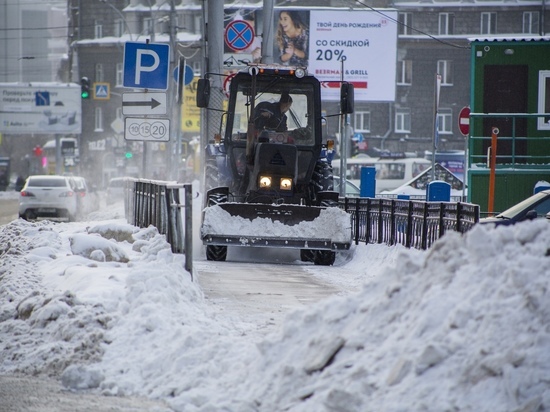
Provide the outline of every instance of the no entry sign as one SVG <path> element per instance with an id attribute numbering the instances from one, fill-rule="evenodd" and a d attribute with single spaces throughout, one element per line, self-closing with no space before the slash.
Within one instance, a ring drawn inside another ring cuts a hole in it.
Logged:
<path id="1" fill-rule="evenodd" d="M 459 119 L 458 124 L 460 132 L 465 136 L 469 136 L 470 118 L 470 108 L 468 107 L 463 107 L 460 112 L 459 115 Z"/>

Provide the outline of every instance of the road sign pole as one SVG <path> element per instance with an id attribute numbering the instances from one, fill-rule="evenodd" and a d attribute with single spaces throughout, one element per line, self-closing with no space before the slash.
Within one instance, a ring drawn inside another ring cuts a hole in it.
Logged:
<path id="1" fill-rule="evenodd" d="M 177 153 L 178 151 L 176 146 L 179 139 L 179 117 L 181 116 L 177 102 L 178 85 L 171 81 L 169 83 L 169 112 L 172 120 L 170 128 L 170 141 L 167 146 L 170 151 L 167 160 L 169 165 L 168 174 L 172 179 L 177 180 L 179 173 L 179 162 L 177 158 Z M 177 54 L 176 31 L 176 24 L 175 19 L 176 15 L 175 6 L 175 0 L 170 0 L 169 31 L 169 40 L 171 48 L 170 59 L 170 70 L 174 69 L 178 60 Z"/>
<path id="2" fill-rule="evenodd" d="M 182 105 L 184 104 L 183 99 L 183 86 L 185 82 L 186 58 L 180 56 L 179 61 L 178 73 L 177 90 L 177 94 L 176 109 L 177 115 L 174 120 L 175 126 L 174 126 L 177 132 L 176 143 L 177 144 L 175 152 L 176 160 L 175 164 L 179 172 L 182 162 L 182 146 L 181 125 Z"/>
<path id="3" fill-rule="evenodd" d="M 463 184 L 463 196 L 462 194 L 463 201 L 466 201 L 466 186 L 468 171 L 468 150 L 469 146 L 468 142 L 470 126 L 470 109 L 467 105 L 460 110 L 459 117 L 458 126 L 461 133 L 465 138 L 464 161 Z"/>

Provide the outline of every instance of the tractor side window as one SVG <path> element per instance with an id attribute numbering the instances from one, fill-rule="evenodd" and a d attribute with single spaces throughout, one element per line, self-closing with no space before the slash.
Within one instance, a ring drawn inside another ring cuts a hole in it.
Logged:
<path id="1" fill-rule="evenodd" d="M 248 112 L 249 105 L 247 97 L 241 92 L 239 92 L 236 97 L 232 130 L 231 136 L 234 141 L 246 141 L 248 122 Z"/>

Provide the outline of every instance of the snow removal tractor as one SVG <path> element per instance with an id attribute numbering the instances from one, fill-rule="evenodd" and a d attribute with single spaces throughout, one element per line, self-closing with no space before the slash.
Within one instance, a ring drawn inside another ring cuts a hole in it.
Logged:
<path id="1" fill-rule="evenodd" d="M 308 75 L 306 69 L 278 65 L 250 64 L 231 78 L 227 111 L 223 114 L 219 133 L 206 145 L 205 178 L 206 193 L 201 234 L 208 261 L 226 261 L 228 246 L 299 248 L 301 260 L 312 262 L 317 265 L 333 265 L 336 251 L 349 249 L 351 242 L 351 217 L 338 207 L 338 193 L 333 190 L 332 161 L 334 142 L 322 142 L 321 84 L 314 76 Z M 206 77 L 199 80 L 197 91 L 197 107 L 209 108 L 210 80 Z M 353 113 L 353 85 L 343 82 L 341 92 L 341 112 Z"/>

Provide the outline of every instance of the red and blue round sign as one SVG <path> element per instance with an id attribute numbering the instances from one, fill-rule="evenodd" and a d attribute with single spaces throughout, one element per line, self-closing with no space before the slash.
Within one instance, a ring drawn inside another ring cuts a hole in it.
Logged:
<path id="1" fill-rule="evenodd" d="M 242 20 L 237 20 L 229 23 L 226 28 L 224 38 L 226 43 L 228 47 L 235 51 L 241 51 L 247 49 L 252 43 L 255 37 L 254 30 L 251 24 L 246 21 Z"/>

